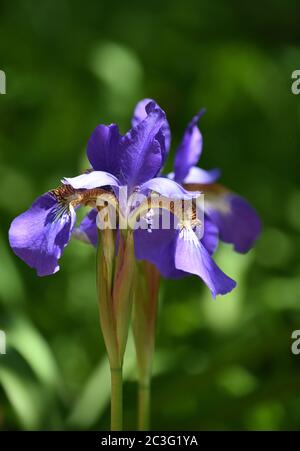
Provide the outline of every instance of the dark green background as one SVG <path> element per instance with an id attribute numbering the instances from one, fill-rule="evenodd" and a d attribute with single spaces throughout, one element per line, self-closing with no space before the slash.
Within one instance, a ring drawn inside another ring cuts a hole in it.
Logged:
<path id="1" fill-rule="evenodd" d="M 90 133 L 98 123 L 118 122 L 124 133 L 128 128 L 133 107 L 141 97 L 152 97 L 167 111 L 173 134 L 173 146 L 168 168 L 187 121 L 202 105 L 208 109 L 201 122 L 204 141 L 203 168 L 220 167 L 223 172 L 222 182 L 247 198 L 260 213 L 265 230 L 255 249 L 245 256 L 236 255 L 229 246 L 221 246 L 216 258 L 221 267 L 239 283 L 234 293 L 213 302 L 200 280 L 189 278 L 182 281 L 165 281 L 162 286 L 153 387 L 153 429 L 300 429 L 300 357 L 291 353 L 291 331 L 300 328 L 300 188 L 299 184 L 300 150 L 300 97 L 291 94 L 291 72 L 300 68 L 299 26 L 300 8 L 298 1 L 213 1 L 209 0 L 141 1 L 0 1 L 0 67 L 7 75 L 7 95 L 0 95 L 0 328 L 7 332 L 8 347 L 6 356 L 0 356 L 0 429 L 106 429 L 109 423 L 109 394 L 108 369 L 99 328 L 94 277 L 95 251 L 82 243 L 72 242 L 65 252 L 59 274 L 41 279 L 10 251 L 7 241 L 8 227 L 13 218 L 28 207 L 37 196 L 58 184 L 62 176 L 73 176 L 86 167 L 85 146 Z M 135 385 L 134 354 L 131 346 L 127 353 L 125 395 L 125 427 L 135 429 Z"/>

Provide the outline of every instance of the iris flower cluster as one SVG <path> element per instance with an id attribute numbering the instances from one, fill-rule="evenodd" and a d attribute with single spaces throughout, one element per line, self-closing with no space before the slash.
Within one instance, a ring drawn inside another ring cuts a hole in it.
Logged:
<path id="1" fill-rule="evenodd" d="M 213 259 L 219 240 L 232 244 L 236 252 L 245 253 L 252 247 L 261 230 L 260 218 L 246 200 L 217 183 L 220 176 L 219 169 L 205 170 L 197 166 L 201 156 L 203 140 L 198 123 L 204 111 L 199 112 L 187 126 L 175 155 L 173 172 L 163 175 L 163 169 L 170 149 L 171 133 L 165 112 L 152 99 L 144 99 L 137 104 L 132 119 L 132 127 L 125 135 L 121 135 L 116 124 L 96 126 L 87 144 L 87 156 L 91 166 L 83 175 L 63 178 L 60 185 L 39 197 L 28 210 L 13 220 L 9 232 L 9 241 L 14 253 L 41 276 L 51 275 L 59 270 L 59 261 L 65 248 L 73 236 L 87 242 L 98 248 L 98 260 L 97 273 L 101 326 L 112 370 L 112 391 L 116 385 L 115 371 L 122 367 L 133 301 L 137 296 L 141 280 L 147 280 L 149 290 L 142 290 L 145 299 L 149 293 L 156 294 L 149 298 L 149 305 L 141 310 L 142 300 L 135 299 L 134 326 L 138 361 L 140 356 L 141 367 L 145 368 L 145 354 L 151 361 L 153 352 L 154 331 L 153 306 L 156 302 L 158 274 L 168 278 L 177 279 L 191 274 L 197 276 L 207 285 L 213 297 L 226 294 L 237 284 L 219 268 Z M 112 428 L 121 429 L 120 402 L 115 399 L 112 403 Z M 76 225 L 76 211 L 82 206 L 91 208 L 80 224 Z M 160 226 L 165 212 L 170 219 L 168 228 Z M 147 374 L 143 373 L 143 383 L 148 382 L 151 365 L 147 365 Z M 189 215 L 182 208 L 185 202 L 190 202 Z M 145 338 L 145 330 L 149 330 L 149 336 Z M 202 196 L 204 203 L 196 202 Z M 104 225 L 98 218 L 105 218 Z"/>

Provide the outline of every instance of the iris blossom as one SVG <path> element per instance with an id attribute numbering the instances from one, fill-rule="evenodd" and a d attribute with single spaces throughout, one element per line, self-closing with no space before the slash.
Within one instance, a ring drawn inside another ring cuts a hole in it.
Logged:
<path id="1" fill-rule="evenodd" d="M 19 216 L 12 222 L 9 232 L 9 241 L 14 252 L 31 267 L 35 268 L 39 276 L 51 275 L 59 270 L 58 262 L 73 233 L 78 234 L 75 225 L 77 208 L 81 206 L 89 206 L 93 208 L 84 220 L 81 227 L 89 240 L 95 244 L 97 237 L 96 233 L 97 199 L 102 193 L 107 193 L 111 196 L 116 196 L 120 187 L 126 186 L 129 196 L 137 190 L 146 196 L 153 190 L 163 196 L 184 199 L 190 198 L 194 195 L 188 192 L 175 182 L 158 176 L 164 163 L 169 148 L 170 138 L 169 126 L 165 114 L 155 102 L 148 102 L 143 120 L 137 120 L 133 117 L 133 125 L 130 131 L 123 136 L 119 132 L 117 125 L 99 125 L 94 131 L 88 143 L 87 154 L 92 167 L 87 173 L 73 178 L 64 178 L 61 185 L 38 198 L 28 210 Z"/>
<path id="2" fill-rule="evenodd" d="M 196 274 L 203 280 L 210 289 L 213 296 L 229 292 L 236 286 L 235 282 L 224 274 L 213 261 L 211 257 L 217 247 L 219 238 L 225 242 L 233 244 L 236 251 L 244 253 L 250 249 L 260 233 L 261 227 L 259 217 L 247 201 L 223 187 L 215 183 L 221 175 L 219 169 L 214 169 L 207 171 L 196 166 L 201 156 L 203 140 L 197 124 L 204 111 L 202 110 L 191 121 L 185 131 L 184 135 L 176 153 L 174 165 L 174 172 L 168 175 L 169 178 L 181 184 L 188 190 L 205 192 L 205 221 L 203 238 L 199 234 L 199 226 L 189 219 L 178 225 L 177 229 L 161 230 L 156 230 L 150 235 L 141 230 L 136 231 L 136 237 L 135 241 L 137 258 L 151 261 L 165 277 L 178 278 L 190 274 Z M 139 110 L 145 101 L 142 101 L 138 107 Z"/>
<path id="3" fill-rule="evenodd" d="M 38 198 L 29 210 L 17 217 L 12 223 L 9 233 L 10 244 L 15 253 L 42 276 L 52 274 L 59 270 L 59 260 L 72 235 L 78 237 L 97 245 L 98 233 L 96 222 L 97 214 L 97 199 L 101 194 L 106 193 L 115 198 L 120 213 L 124 214 L 124 206 L 119 198 L 120 188 L 125 186 L 129 197 L 134 197 L 136 193 L 146 196 L 154 192 L 166 199 L 172 200 L 177 199 L 188 200 L 194 198 L 196 192 L 205 192 L 205 224 L 195 220 L 191 217 L 172 222 L 177 226 L 164 229 L 149 230 L 146 224 L 134 232 L 135 255 L 138 260 L 146 260 L 156 265 L 163 276 L 177 278 L 190 274 L 196 274 L 208 285 L 214 297 L 218 294 L 225 294 L 234 288 L 235 282 L 223 273 L 213 261 L 212 256 L 218 244 L 218 239 L 234 244 L 235 251 L 246 252 L 251 247 L 260 230 L 260 222 L 255 212 L 245 200 L 238 196 L 229 192 L 215 183 L 220 174 L 218 169 L 206 171 L 196 166 L 202 151 L 202 136 L 197 125 L 202 112 L 195 116 L 187 128 L 175 157 L 174 172 L 165 177 L 161 174 L 170 146 L 170 129 L 164 112 L 152 99 L 143 99 L 136 107 L 133 117 L 131 130 L 122 137 L 116 124 L 97 126 L 90 138 L 87 147 L 87 155 L 92 168 L 86 173 L 73 178 L 64 178 L 62 185 Z M 162 213 L 160 208 L 146 208 L 140 224 L 150 222 Z M 76 209 L 81 206 L 90 206 L 92 209 L 83 220 L 79 228 L 76 228 Z M 174 211 L 170 210 L 171 216 L 175 216 Z"/>
<path id="4" fill-rule="evenodd" d="M 137 229 L 134 236 L 136 259 L 141 260 L 146 260 L 154 264 L 164 277 L 177 278 L 192 274 L 198 275 L 209 287 L 214 298 L 217 294 L 224 294 L 230 291 L 235 287 L 236 283 L 219 269 L 211 257 L 217 246 L 218 236 L 218 230 L 214 223 L 206 217 L 203 231 L 203 224 L 190 223 L 188 219 L 184 221 L 177 221 L 173 218 L 172 224 L 177 224 L 167 229 L 157 228 L 150 233 L 145 225 Z M 179 190 L 177 182 L 183 181 L 176 174 L 175 181 L 171 181 L 172 175 L 168 178 L 158 177 L 141 186 L 138 192 L 143 192 L 145 188 L 149 188 L 168 198 L 183 198 L 183 194 Z M 101 146 L 99 142 L 99 136 L 96 129 L 90 141 L 93 146 L 93 151 L 88 149 L 88 155 L 98 155 L 91 161 L 95 169 L 108 170 L 120 178 L 113 164 L 106 166 L 106 162 L 99 160 Z M 97 211 L 92 211 L 83 221 L 80 226 L 81 232 L 95 245 L 97 241 L 97 232 L 96 221 Z M 151 99 L 145 99 L 137 104 L 134 114 L 132 124 L 135 128 L 147 120 L 150 105 L 157 105 Z M 186 153 L 187 158 L 189 148 L 198 149 L 200 156 L 202 139 L 200 134 L 193 133 L 189 140 L 189 131 L 186 131 L 182 144 L 179 149 L 179 153 Z M 169 149 L 170 141 L 170 131 L 166 121 L 161 125 L 160 136 L 163 140 L 165 151 L 163 161 Z M 219 174 L 219 170 L 207 171 L 196 168 L 195 172 L 200 173 L 204 182 L 215 180 Z M 152 209 L 153 216 L 162 214 L 161 209 Z M 198 161 L 194 156 L 189 163 L 190 167 Z M 142 222 L 148 220 L 143 217 Z M 196 123 L 198 117 L 193 120 Z"/>

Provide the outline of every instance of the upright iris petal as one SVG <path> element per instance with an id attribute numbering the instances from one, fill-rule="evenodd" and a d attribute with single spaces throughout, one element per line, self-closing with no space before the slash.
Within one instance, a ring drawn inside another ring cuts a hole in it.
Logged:
<path id="1" fill-rule="evenodd" d="M 134 110 L 134 111 L 131 122 L 133 127 L 135 127 L 142 121 L 146 118 L 148 113 L 147 113 L 146 109 L 148 104 L 152 103 L 157 104 L 154 100 L 149 98 L 145 98 L 138 102 Z"/>
<path id="2" fill-rule="evenodd" d="M 151 99 L 147 98 L 142 100 L 136 105 L 132 119 L 132 126 L 135 127 L 143 120 L 145 119 L 151 110 L 153 103 L 155 106 L 155 108 L 160 108 L 156 102 Z M 157 139 L 161 142 L 163 150 L 163 158 L 164 162 L 166 158 L 170 148 L 171 140 L 171 133 L 169 124 L 166 118 L 158 134 Z"/>
<path id="3" fill-rule="evenodd" d="M 164 111 L 153 101 L 146 99 L 137 106 L 132 120 L 133 126 L 123 137 L 119 133 L 118 127 L 114 124 L 108 126 L 100 125 L 93 132 L 87 146 L 87 155 L 94 171 L 93 175 L 85 174 L 77 178 L 72 180 L 72 186 L 79 188 L 89 188 L 98 186 L 96 179 L 106 173 L 109 178 L 111 176 L 112 183 L 108 180 L 107 185 L 116 186 L 112 178 L 113 176 L 118 180 L 117 184 L 127 186 L 130 193 L 137 186 L 156 176 L 162 168 L 170 143 L 170 133 L 169 126 Z M 69 183 L 68 178 L 65 182 Z"/>
<path id="4" fill-rule="evenodd" d="M 120 170 L 119 165 L 120 157 L 119 152 L 121 136 L 117 125 L 113 124 L 108 126 L 100 124 L 94 130 L 88 142 L 87 149 L 87 155 L 93 169 L 97 171 L 104 171 L 110 173 L 115 176 L 118 176 Z"/>
<path id="5" fill-rule="evenodd" d="M 164 156 L 164 150 L 158 135 L 161 128 L 165 123 L 166 118 L 164 112 L 153 103 L 148 104 L 148 113 L 145 119 L 140 122 L 127 133 L 122 139 L 120 145 L 120 174 L 119 179 L 121 184 L 128 186 L 129 191 L 157 175 L 162 167 Z"/>
<path id="6" fill-rule="evenodd" d="M 63 182 L 69 184 L 75 189 L 92 189 L 106 185 L 112 187 L 115 192 L 119 194 L 118 187 L 125 186 L 129 197 L 135 189 L 142 192 L 148 192 L 151 188 L 144 185 L 161 171 L 163 162 L 170 145 L 170 132 L 168 123 L 164 112 L 154 101 L 146 99 L 138 104 L 132 120 L 133 127 L 125 136 L 120 137 L 118 129 L 115 125 L 105 126 L 98 126 L 93 133 L 88 144 L 88 157 L 95 170 L 72 178 L 65 178 Z M 82 222 L 79 228 L 75 230 L 74 237 L 88 239 L 94 245 L 97 241 L 96 214 L 88 214 Z M 181 195 L 185 190 L 178 185 Z M 159 186 L 164 185 L 164 178 Z M 168 179 L 165 183 L 173 184 Z"/>
<path id="7" fill-rule="evenodd" d="M 174 164 L 174 173 L 169 174 L 168 177 L 175 180 L 179 183 L 200 183 L 205 184 L 214 182 L 220 177 L 220 173 L 219 169 L 205 170 L 196 166 L 201 156 L 203 143 L 202 135 L 197 124 L 200 118 L 204 114 L 204 110 L 201 110 L 192 120 L 188 125 L 185 131 L 181 142 L 176 152 Z"/>
<path id="8" fill-rule="evenodd" d="M 62 254 L 71 237 L 72 230 L 74 226 L 76 217 L 74 209 L 72 205 L 64 204 L 51 191 L 38 198 L 33 204 L 31 208 L 16 218 L 12 223 L 9 232 L 9 238 L 10 244 L 14 252 L 31 267 L 36 269 L 38 275 L 43 276 L 53 274 L 59 270 L 58 261 Z"/>
<path id="9" fill-rule="evenodd" d="M 175 180 L 182 182 L 188 174 L 191 167 L 195 166 L 198 162 L 202 152 L 202 148 L 203 142 L 202 135 L 197 125 L 200 118 L 204 112 L 202 109 L 192 120 L 188 125 L 185 131 L 182 141 L 177 150 L 174 163 Z"/>

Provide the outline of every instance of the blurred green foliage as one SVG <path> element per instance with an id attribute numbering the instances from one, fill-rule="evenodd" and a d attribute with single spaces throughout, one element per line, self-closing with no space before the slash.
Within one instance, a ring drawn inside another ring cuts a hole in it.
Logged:
<path id="1" fill-rule="evenodd" d="M 229 246 L 221 246 L 216 260 L 239 284 L 234 292 L 213 302 L 206 288 L 195 277 L 179 281 L 164 281 L 162 285 L 153 386 L 153 429 L 300 429 L 300 357 L 291 353 L 291 332 L 300 328 L 300 187 L 299 183 L 300 151 L 300 98 L 291 94 L 291 72 L 300 68 L 299 1 L 254 0 L 247 3 L 234 0 L 230 2 L 206 0 L 131 2 L 32 0 L 2 1 L 0 7 L 0 67 L 7 75 L 7 94 L 0 96 L 0 328 L 7 333 L 7 355 L 0 355 L 0 429 L 106 429 L 109 424 L 109 378 L 103 343 L 99 329 L 94 276 L 95 251 L 82 243 L 72 242 L 65 252 L 59 274 L 41 279 L 12 254 L 7 242 L 7 231 L 13 217 L 26 209 L 39 194 L 57 185 L 62 176 L 73 176 L 86 167 L 85 146 L 90 133 L 98 123 L 119 122 L 122 132 L 128 128 L 132 109 L 139 98 L 154 97 L 167 112 L 173 132 L 173 153 L 187 122 L 200 107 L 205 106 L 208 112 L 200 123 L 205 138 L 202 164 L 205 168 L 220 167 L 223 172 L 223 183 L 249 199 L 259 212 L 264 224 L 264 233 L 255 249 L 245 256 L 234 254 Z M 125 395 L 125 426 L 134 430 L 136 422 L 134 353 L 131 342 L 127 352 Z"/>

